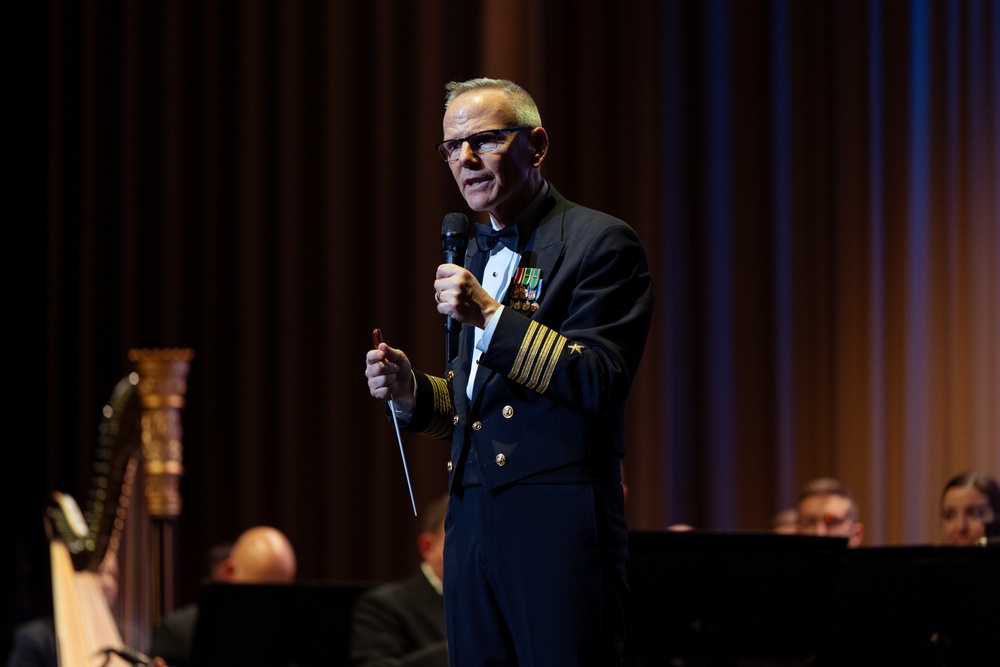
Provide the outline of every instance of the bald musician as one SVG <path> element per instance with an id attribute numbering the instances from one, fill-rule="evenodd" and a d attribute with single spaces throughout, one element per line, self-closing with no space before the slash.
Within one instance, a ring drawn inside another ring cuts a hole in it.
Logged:
<path id="1" fill-rule="evenodd" d="M 282 583 L 291 583 L 295 581 L 297 563 L 294 549 L 285 535 L 277 529 L 269 526 L 256 526 L 243 532 L 234 543 L 229 555 L 220 565 L 215 576 L 222 582 L 245 584 Z M 165 615 L 154 633 L 149 655 L 154 656 L 154 666 L 159 667 L 186 667 L 190 658 L 198 610 L 197 603 L 191 603 Z"/>

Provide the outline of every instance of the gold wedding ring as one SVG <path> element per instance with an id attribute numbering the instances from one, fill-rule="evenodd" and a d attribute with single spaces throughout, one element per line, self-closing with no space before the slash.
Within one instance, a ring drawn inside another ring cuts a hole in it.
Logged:
<path id="1" fill-rule="evenodd" d="M 436 291 L 435 294 L 435 301 L 438 303 L 440 303 L 440 291 Z"/>

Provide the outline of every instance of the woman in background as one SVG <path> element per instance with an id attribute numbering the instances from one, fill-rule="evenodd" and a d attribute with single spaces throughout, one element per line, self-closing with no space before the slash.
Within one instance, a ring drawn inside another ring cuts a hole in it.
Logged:
<path id="1" fill-rule="evenodd" d="M 946 483 L 941 498 L 941 525 L 945 544 L 951 546 L 967 546 L 986 545 L 988 538 L 997 538 L 1000 525 L 1000 486 L 995 479 L 981 472 L 969 471 L 955 476 Z"/>

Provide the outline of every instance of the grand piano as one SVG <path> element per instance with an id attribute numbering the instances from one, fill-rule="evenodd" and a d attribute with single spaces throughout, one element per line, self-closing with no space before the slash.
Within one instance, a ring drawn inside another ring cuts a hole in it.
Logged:
<path id="1" fill-rule="evenodd" d="M 750 532 L 634 531 L 630 533 L 629 577 L 631 592 L 626 612 L 625 667 L 759 666 L 860 667 L 868 666 L 949 667 L 1000 664 L 1000 548 L 915 546 L 847 548 L 846 539 Z"/>

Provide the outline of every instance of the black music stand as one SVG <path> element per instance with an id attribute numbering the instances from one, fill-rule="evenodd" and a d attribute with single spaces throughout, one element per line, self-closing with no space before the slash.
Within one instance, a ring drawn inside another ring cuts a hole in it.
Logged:
<path id="1" fill-rule="evenodd" d="M 821 665 L 848 665 L 852 667 L 903 665 L 910 667 L 962 667 L 1000 663 L 1000 549 L 976 547 L 896 546 L 851 549 L 845 554 L 841 569 L 835 606 L 837 613 L 829 620 L 827 636 L 821 651 Z"/>
<path id="2" fill-rule="evenodd" d="M 349 582 L 321 582 L 289 584 L 213 584 L 206 587 L 199 598 L 199 608 L 190 664 L 192 667 L 228 665 L 254 665 L 260 667 L 311 667 L 347 664 L 350 612 L 358 596 L 373 584 Z"/>
<path id="3" fill-rule="evenodd" d="M 626 613 L 625 665 L 629 667 L 731 665 L 750 660 L 770 661 L 776 664 L 805 664 L 818 654 L 826 627 L 826 616 L 834 601 L 840 564 L 846 549 L 846 539 L 765 533 L 713 533 L 697 531 L 631 531 L 628 570 L 631 591 Z"/>

